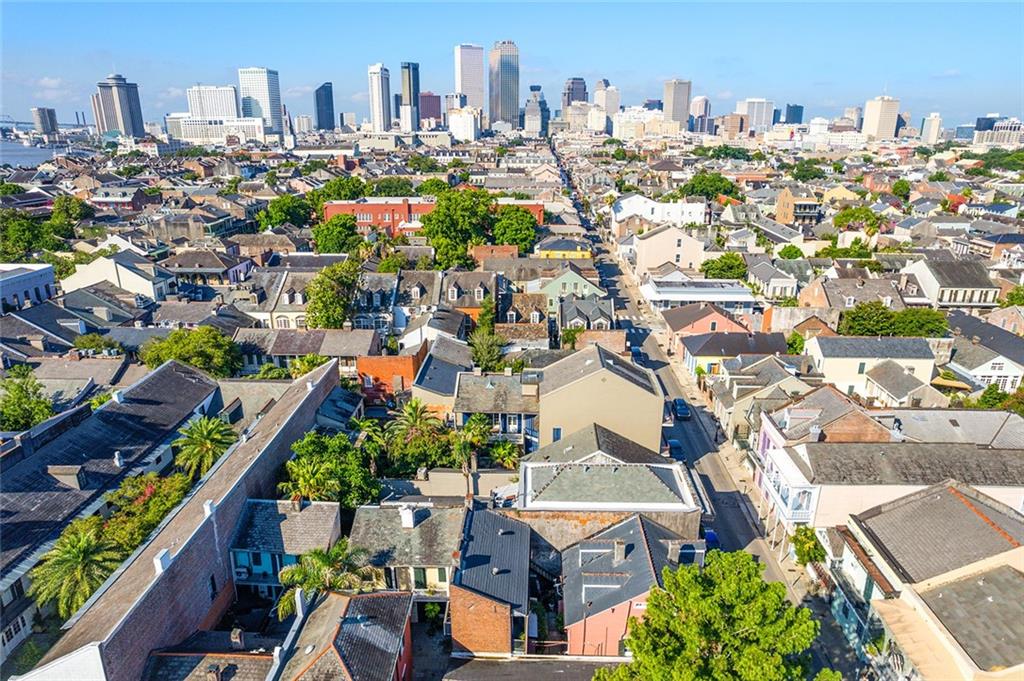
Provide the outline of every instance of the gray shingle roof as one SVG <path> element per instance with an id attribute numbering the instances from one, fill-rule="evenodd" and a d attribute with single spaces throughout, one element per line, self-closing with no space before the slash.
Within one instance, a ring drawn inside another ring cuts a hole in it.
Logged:
<path id="1" fill-rule="evenodd" d="M 935 359 L 928 343 L 924 338 L 861 336 L 817 336 L 816 340 L 823 357 L 850 358 L 871 357 L 898 359 Z"/>
<path id="2" fill-rule="evenodd" d="M 546 367 L 543 371 L 543 379 L 541 385 L 541 393 L 549 393 L 595 372 L 604 369 L 642 389 L 657 395 L 659 390 L 650 372 L 634 365 L 598 345 L 591 345 L 572 354 Z"/>
<path id="3" fill-rule="evenodd" d="M 978 336 L 980 344 L 985 346 L 1024 367 L 1024 342 L 1021 341 L 1021 337 L 976 317 L 959 312 L 952 312 L 949 316 L 949 326 L 957 334 L 969 339 Z"/>
<path id="4" fill-rule="evenodd" d="M 459 413 L 506 413 L 535 414 L 539 413 L 539 400 L 537 394 L 524 394 L 523 374 L 508 376 L 490 373 L 477 376 L 467 371 L 458 375 L 453 411 Z"/>
<path id="5" fill-rule="evenodd" d="M 231 548 L 252 551 L 263 551 L 297 556 L 316 548 L 327 549 L 337 537 L 339 512 L 337 503 L 321 502 L 304 502 L 297 508 L 291 501 L 248 499 Z"/>
<path id="6" fill-rule="evenodd" d="M 690 355 L 695 357 L 704 356 L 712 356 L 733 357 L 743 354 L 785 354 L 788 350 L 784 334 L 780 333 L 760 333 L 715 332 L 685 337 L 683 343 Z"/>
<path id="7" fill-rule="evenodd" d="M 459 548 L 465 510 L 461 505 L 453 507 L 420 507 L 414 509 L 415 528 L 402 528 L 399 507 L 389 507 L 363 506 L 356 509 L 349 540 L 351 545 L 369 550 L 371 564 L 378 566 L 445 566 L 453 564 L 452 553 Z"/>
<path id="8" fill-rule="evenodd" d="M 487 510 L 476 510 L 471 513 L 467 523 L 459 568 L 455 576 L 455 584 L 510 605 L 515 613 L 523 614 L 527 613 L 529 589 L 530 527 L 524 523 L 499 513 Z"/>
<path id="9" fill-rule="evenodd" d="M 593 423 L 524 457 L 522 461 L 547 462 L 575 462 L 599 452 L 624 463 L 633 464 L 665 463 L 665 459 L 655 452 L 598 424 Z"/>
<path id="10" fill-rule="evenodd" d="M 444 336 L 439 336 L 433 343 L 416 377 L 415 386 L 441 395 L 453 395 L 455 390 L 457 378 L 459 372 L 470 370 L 473 366 L 472 351 L 467 344 L 452 340 Z"/>
<path id="11" fill-rule="evenodd" d="M 891 360 L 885 360 L 866 372 L 866 376 L 893 397 L 899 399 L 905 398 L 913 391 L 923 386 L 923 382 L 905 370 L 903 366 Z"/>

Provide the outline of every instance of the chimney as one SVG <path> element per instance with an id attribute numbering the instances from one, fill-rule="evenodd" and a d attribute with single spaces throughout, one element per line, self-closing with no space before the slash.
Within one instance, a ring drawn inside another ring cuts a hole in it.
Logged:
<path id="1" fill-rule="evenodd" d="M 155 574 L 159 576 L 161 574 L 169 568 L 171 561 L 171 556 L 168 549 L 165 548 L 159 551 L 157 555 L 153 557 L 153 562 Z"/>
<path id="2" fill-rule="evenodd" d="M 296 617 L 300 622 L 305 618 L 306 612 L 306 603 L 304 591 L 301 587 L 296 589 L 295 596 L 296 605 L 295 610 Z"/>
<path id="3" fill-rule="evenodd" d="M 221 674 L 219 665 L 215 664 L 210 664 L 207 668 L 205 675 L 204 681 L 221 681 Z"/>
<path id="4" fill-rule="evenodd" d="M 476 366 L 473 366 L 473 375 L 476 376 L 481 376 L 482 374 L 482 367 L 478 366 L 474 365 Z"/>
<path id="5" fill-rule="evenodd" d="M 212 516 L 216 508 L 216 503 L 211 499 L 207 499 L 209 500 L 205 500 L 203 506 L 204 518 L 208 518 Z"/>
<path id="6" fill-rule="evenodd" d="M 972 344 L 976 345 L 980 343 L 980 337 L 975 335 L 976 336 L 972 336 L 971 341 Z"/>
<path id="7" fill-rule="evenodd" d="M 77 490 L 83 489 L 85 479 L 85 475 L 81 465 L 47 465 L 47 473 L 55 479 L 58 483 Z"/>
<path id="8" fill-rule="evenodd" d="M 821 427 L 817 425 L 813 425 L 809 427 L 809 437 L 810 441 L 815 442 L 820 441 L 821 437 Z"/>
<path id="9" fill-rule="evenodd" d="M 42 335 L 37 337 L 32 337 L 28 339 L 30 346 L 38 350 L 46 352 L 47 346 L 46 340 Z"/>
<path id="10" fill-rule="evenodd" d="M 115 466 L 119 469 L 123 468 L 125 464 L 124 463 L 123 456 L 121 450 L 117 450 L 114 452 L 113 461 Z"/>
<path id="11" fill-rule="evenodd" d="M 115 402 L 119 404 L 124 404 L 124 395 L 122 390 L 114 390 L 111 394 L 111 399 Z"/>
<path id="12" fill-rule="evenodd" d="M 618 565 L 625 561 L 626 554 L 626 543 L 622 540 L 615 540 L 613 551 L 613 565 Z"/>
<path id="13" fill-rule="evenodd" d="M 399 508 L 401 523 L 401 527 L 404 529 L 411 529 L 415 527 L 415 510 L 412 506 L 404 505 Z"/>
<path id="14" fill-rule="evenodd" d="M 509 377 L 513 375 L 512 367 L 508 366 L 507 365 L 504 369 L 504 376 L 505 376 Z"/>
<path id="15" fill-rule="evenodd" d="M 312 392 L 314 388 L 314 382 L 310 379 L 306 381 L 306 387 L 308 392 Z"/>
<path id="16" fill-rule="evenodd" d="M 241 627 L 236 627 L 231 630 L 230 637 L 230 644 L 232 650 L 240 651 L 245 649 L 245 638 L 244 631 Z"/>

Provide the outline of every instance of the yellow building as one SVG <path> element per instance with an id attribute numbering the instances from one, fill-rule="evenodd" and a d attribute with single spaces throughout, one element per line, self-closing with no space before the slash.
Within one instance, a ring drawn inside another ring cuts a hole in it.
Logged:
<path id="1" fill-rule="evenodd" d="M 536 257 L 547 259 L 570 259 L 593 258 L 593 252 L 590 244 L 586 240 L 560 237 L 549 237 L 539 242 L 535 247 L 535 253 Z"/>

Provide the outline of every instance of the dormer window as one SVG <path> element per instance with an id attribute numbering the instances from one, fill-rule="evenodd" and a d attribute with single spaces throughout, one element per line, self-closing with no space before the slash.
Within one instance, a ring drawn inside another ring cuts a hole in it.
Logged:
<path id="1" fill-rule="evenodd" d="M 517 314 L 514 310 L 508 312 L 506 316 L 507 323 L 514 324 L 517 320 Z"/>
<path id="2" fill-rule="evenodd" d="M 378 292 L 374 292 L 373 297 L 373 302 L 375 307 L 379 307 L 381 303 L 381 294 Z"/>
<path id="3" fill-rule="evenodd" d="M 411 293 L 414 298 L 419 298 L 423 296 L 424 292 L 420 285 L 416 284 L 411 288 Z"/>
<path id="4" fill-rule="evenodd" d="M 448 290 L 448 298 L 451 302 L 457 300 L 458 296 L 458 289 L 455 287 L 450 287 Z"/>
<path id="5" fill-rule="evenodd" d="M 846 308 L 850 308 L 854 307 L 855 303 L 855 298 L 852 296 L 847 296 L 845 299 L 845 306 Z"/>
<path id="6" fill-rule="evenodd" d="M 530 319 L 531 323 L 535 324 L 540 323 L 541 319 L 540 311 L 533 311 L 530 315 Z"/>
<path id="7" fill-rule="evenodd" d="M 892 297 L 890 296 L 885 296 L 883 299 L 883 303 L 886 308 L 890 308 L 892 305 Z"/>
<path id="8" fill-rule="evenodd" d="M 475 291 L 475 298 L 477 301 L 481 301 L 484 299 L 485 293 L 484 289 L 481 287 L 477 287 Z"/>

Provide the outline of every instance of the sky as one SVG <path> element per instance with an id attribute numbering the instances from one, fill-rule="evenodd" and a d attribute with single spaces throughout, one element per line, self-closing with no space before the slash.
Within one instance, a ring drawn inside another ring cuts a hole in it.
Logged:
<path id="1" fill-rule="evenodd" d="M 525 101 L 529 84 L 541 84 L 552 111 L 557 108 L 565 78 L 583 76 L 591 93 L 595 79 L 606 78 L 620 89 L 624 106 L 660 97 L 665 78 L 691 79 L 694 94 L 710 96 L 713 116 L 733 111 L 737 99 L 757 97 L 805 105 L 805 117 L 841 115 L 843 109 L 884 93 L 897 97 L 915 123 L 930 112 L 939 112 L 947 128 L 992 111 L 1024 118 L 1024 2 L 981 3 L 741 3 L 687 4 L 495 2 L 421 3 L 161 2 L 64 3 L 3 1 L 0 7 L 2 74 L 0 115 L 29 121 L 31 106 L 54 106 L 61 122 L 74 122 L 74 111 L 85 111 L 92 121 L 89 99 L 97 81 L 114 71 L 139 84 L 145 121 L 157 121 L 169 112 L 186 111 L 185 88 L 196 83 L 237 85 L 237 68 L 262 65 L 279 71 L 283 101 L 292 115 L 313 113 L 313 89 L 326 80 L 334 83 L 335 112 L 353 111 L 361 118 L 367 116 L 367 65 L 381 61 L 391 70 L 393 93 L 402 60 L 420 63 L 421 90 L 442 94 L 454 90 L 453 46 L 464 41 L 490 48 L 496 40 L 513 39 L 520 48 L 520 99 Z"/>

